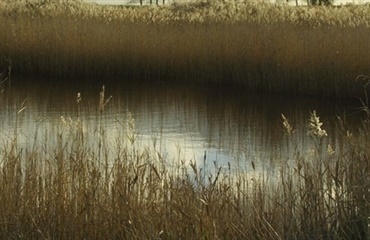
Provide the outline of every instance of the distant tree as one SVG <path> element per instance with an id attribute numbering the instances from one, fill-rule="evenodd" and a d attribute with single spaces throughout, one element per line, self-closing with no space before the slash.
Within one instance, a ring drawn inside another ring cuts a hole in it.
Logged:
<path id="1" fill-rule="evenodd" d="M 326 6 L 333 5 L 334 0 L 308 0 L 308 5 L 313 5 Z"/>

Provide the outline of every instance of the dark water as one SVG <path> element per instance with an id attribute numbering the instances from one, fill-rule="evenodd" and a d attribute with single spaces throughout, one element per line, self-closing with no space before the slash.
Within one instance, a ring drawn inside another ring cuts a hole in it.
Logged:
<path id="1" fill-rule="evenodd" d="M 149 150 L 166 159 L 167 163 L 182 161 L 187 163 L 196 162 L 199 167 L 212 168 L 222 166 L 252 171 L 253 166 L 258 169 L 266 171 L 273 171 L 280 165 L 292 160 L 297 147 L 302 154 L 310 154 L 313 148 L 312 139 L 307 135 L 309 114 L 315 110 L 323 123 L 322 128 L 326 130 L 329 136 L 325 138 L 325 146 L 329 145 L 338 152 L 341 144 L 337 124 L 337 116 L 346 116 L 350 128 L 356 129 L 360 116 L 359 112 L 360 102 L 356 100 L 338 100 L 309 97 L 286 96 L 255 94 L 236 88 L 224 88 L 202 85 L 194 85 L 190 86 L 180 85 L 175 86 L 162 83 L 127 85 L 105 85 L 105 100 L 112 96 L 102 112 L 99 108 L 99 96 L 103 83 L 80 85 L 57 83 L 50 80 L 37 85 L 36 81 L 26 84 L 14 84 L 23 82 L 15 79 L 11 88 L 4 91 L 0 97 L 0 122 L 1 145 L 8 145 L 17 135 L 17 142 L 23 146 L 44 145 L 51 147 L 56 143 L 58 133 L 66 133 L 80 121 L 85 137 L 85 142 L 92 149 L 97 148 L 97 139 L 104 138 L 104 147 L 113 157 L 118 145 L 133 146 L 139 151 Z M 288 118 L 295 131 L 292 137 L 288 137 L 283 127 L 281 113 Z M 129 134 L 136 136 L 136 141 L 132 144 L 126 139 Z M 128 128 L 130 116 L 135 125 L 135 130 Z M 77 104 L 77 93 L 81 93 L 81 102 Z M 66 141 L 68 135 L 64 134 Z"/>

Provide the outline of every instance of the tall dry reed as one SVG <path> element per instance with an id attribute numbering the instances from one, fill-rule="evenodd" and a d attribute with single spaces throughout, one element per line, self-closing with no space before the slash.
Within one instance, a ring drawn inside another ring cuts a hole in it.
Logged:
<path id="1" fill-rule="evenodd" d="M 143 148 L 138 147 L 134 115 L 128 112 L 127 117 L 120 122 L 121 132 L 113 141 L 104 133 L 104 110 L 98 105 L 102 119 L 98 117 L 96 131 L 85 131 L 86 125 L 82 115 L 64 117 L 44 135 L 36 131 L 32 140 L 25 144 L 18 141 L 16 132 L 8 138 L 3 137 L 0 150 L 0 239 L 84 239 L 206 239 L 366 239 L 369 235 L 367 227 L 369 213 L 369 119 L 365 119 L 358 133 L 346 129 L 343 122 L 343 145 L 334 147 L 327 145 L 325 127 L 316 112 L 312 112 L 307 121 L 307 131 L 315 145 L 310 154 L 303 155 L 299 148 L 290 156 L 284 156 L 284 159 L 293 159 L 282 166 L 278 176 L 274 177 L 258 174 L 252 176 L 241 170 L 232 170 L 215 166 L 215 172 L 206 173 L 194 162 L 187 163 L 184 159 L 174 163 L 160 155 L 149 147 Z M 287 140 L 294 144 L 295 127 L 289 122 L 288 116 L 283 116 L 283 125 L 287 130 Z M 81 94 L 76 94 L 76 109 L 85 100 Z M 20 117 L 26 111 L 22 105 L 18 112 Z M 256 172 L 256 162 L 252 166 Z"/>
<path id="2" fill-rule="evenodd" d="M 354 81 L 359 74 L 369 74 L 369 32 L 369 6 L 328 7 L 293 7 L 282 5 L 273 5 L 261 2 L 217 2 L 178 4 L 156 7 L 123 7 L 101 6 L 77 2 L 34 4 L 22 2 L 6 2 L 2 1 L 0 5 L 0 30 L 3 34 L 0 40 L 0 54 L 3 59 L 11 59 L 14 72 L 20 74 L 54 76 L 66 79 L 88 77 L 103 77 L 107 79 L 118 79 L 122 81 L 182 81 L 209 82 L 243 85 L 253 91 L 270 91 L 297 94 L 312 94 L 341 96 L 359 96 L 362 85 Z"/>

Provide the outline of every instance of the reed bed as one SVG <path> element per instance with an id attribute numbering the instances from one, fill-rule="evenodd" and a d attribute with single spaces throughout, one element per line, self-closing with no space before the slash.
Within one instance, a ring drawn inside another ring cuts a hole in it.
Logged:
<path id="1" fill-rule="evenodd" d="M 338 118 L 338 122 L 342 127 L 342 144 L 335 147 L 326 144 L 327 133 L 316 112 L 312 112 L 307 121 L 307 133 L 311 136 L 314 147 L 311 154 L 305 156 L 297 147 L 293 155 L 283 157 L 289 160 L 281 168 L 278 176 L 272 177 L 230 168 L 215 167 L 215 171 L 205 173 L 195 162 L 184 159 L 166 159 L 151 147 L 139 148 L 134 116 L 128 112 L 127 118 L 122 120 L 120 134 L 114 140 L 108 137 L 104 128 L 104 108 L 109 102 L 110 97 L 106 95 L 104 86 L 99 95 L 99 110 L 101 114 L 94 131 L 85 131 L 85 122 L 79 111 L 79 106 L 85 98 L 76 92 L 77 116 L 64 116 L 58 124 L 47 131 L 36 130 L 33 139 L 25 143 L 20 143 L 17 137 L 21 129 L 15 127 L 14 135 L 2 136 L 0 150 L 0 239 L 218 239 L 367 239 L 369 235 L 368 229 L 369 205 L 369 155 L 369 110 L 365 97 L 363 107 L 366 117 L 357 131 L 348 130 L 344 121 Z M 289 116 L 282 115 L 282 125 L 285 129 L 286 140 L 295 146 L 295 129 L 289 121 Z M 20 119 L 24 111 L 24 106 L 20 105 L 16 115 Z M 253 163 L 250 169 L 255 169 L 257 163 Z M 3 93 L 0 97 L 10 97 Z"/>
<path id="2" fill-rule="evenodd" d="M 363 83 L 354 81 L 358 75 L 369 73 L 369 41 L 370 9 L 368 5 L 333 7 L 294 7 L 283 5 L 274 5 L 263 2 L 243 1 L 215 1 L 159 6 L 127 7 L 101 6 L 79 2 L 69 2 L 55 3 L 48 1 L 42 4 L 30 1 L 4 1 L 0 2 L 0 54 L 2 63 L 11 60 L 14 74 L 58 77 L 62 79 L 86 79 L 91 77 L 127 81 L 170 81 L 203 82 L 242 85 L 252 91 L 269 91 L 293 94 L 312 94 L 344 97 L 360 95 Z"/>

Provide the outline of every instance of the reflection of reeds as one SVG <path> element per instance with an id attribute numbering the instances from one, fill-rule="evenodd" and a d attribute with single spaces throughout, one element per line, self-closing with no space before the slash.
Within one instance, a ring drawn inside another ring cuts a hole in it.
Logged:
<path id="1" fill-rule="evenodd" d="M 335 8 L 273 6 L 262 3 L 248 2 L 237 3 L 217 2 L 211 4 L 163 6 L 159 7 L 125 8 L 103 7 L 86 4 L 72 3 L 57 5 L 51 3 L 38 7 L 27 7 L 19 3 L 0 5 L 0 31 L 4 33 L 0 41 L 0 54 L 12 60 L 13 70 L 21 73 L 74 78 L 80 76 L 112 78 L 124 76 L 133 81 L 144 79 L 210 81 L 242 84 L 253 90 L 265 90 L 283 92 L 345 96 L 352 95 L 358 96 L 358 88 L 354 80 L 359 74 L 367 74 L 369 70 L 370 55 L 365 53 L 370 51 L 370 45 L 368 39 L 370 21 L 365 7 L 356 6 Z"/>
<path id="2" fill-rule="evenodd" d="M 0 73 L 0 94 L 4 93 L 6 87 L 10 87 L 11 85 L 11 60 L 7 60 L 8 66 L 8 67 L 3 69 Z"/>
<path id="3" fill-rule="evenodd" d="M 0 239 L 23 238 L 30 239 L 83 239 L 146 239 L 150 238 L 175 239 L 362 239 L 368 238 L 367 225 L 369 193 L 369 123 L 365 121 L 359 134 L 343 135 L 344 143 L 341 150 L 331 148 L 330 155 L 318 150 L 306 157 L 298 148 L 292 157 L 294 161 L 290 165 L 282 166 L 278 177 L 258 176 L 258 163 L 253 163 L 253 179 L 246 171 L 225 169 L 214 164 L 215 172 L 211 173 L 199 168 L 194 160 L 188 167 L 185 160 L 178 161 L 174 167 L 169 159 L 164 159 L 158 152 L 145 148 L 136 147 L 137 141 L 131 141 L 129 135 L 121 134 L 116 141 L 109 141 L 99 125 L 99 131 L 87 131 L 82 135 L 80 125 L 74 121 L 62 118 L 64 122 L 62 128 L 52 131 L 46 139 L 55 140 L 55 145 L 45 143 L 35 135 L 34 139 L 26 146 L 20 144 L 16 138 L 0 146 L 0 191 Z M 135 124 L 133 116 L 128 114 L 128 125 L 122 125 L 123 133 L 135 133 Z M 97 154 L 97 149 L 105 154 Z"/>

